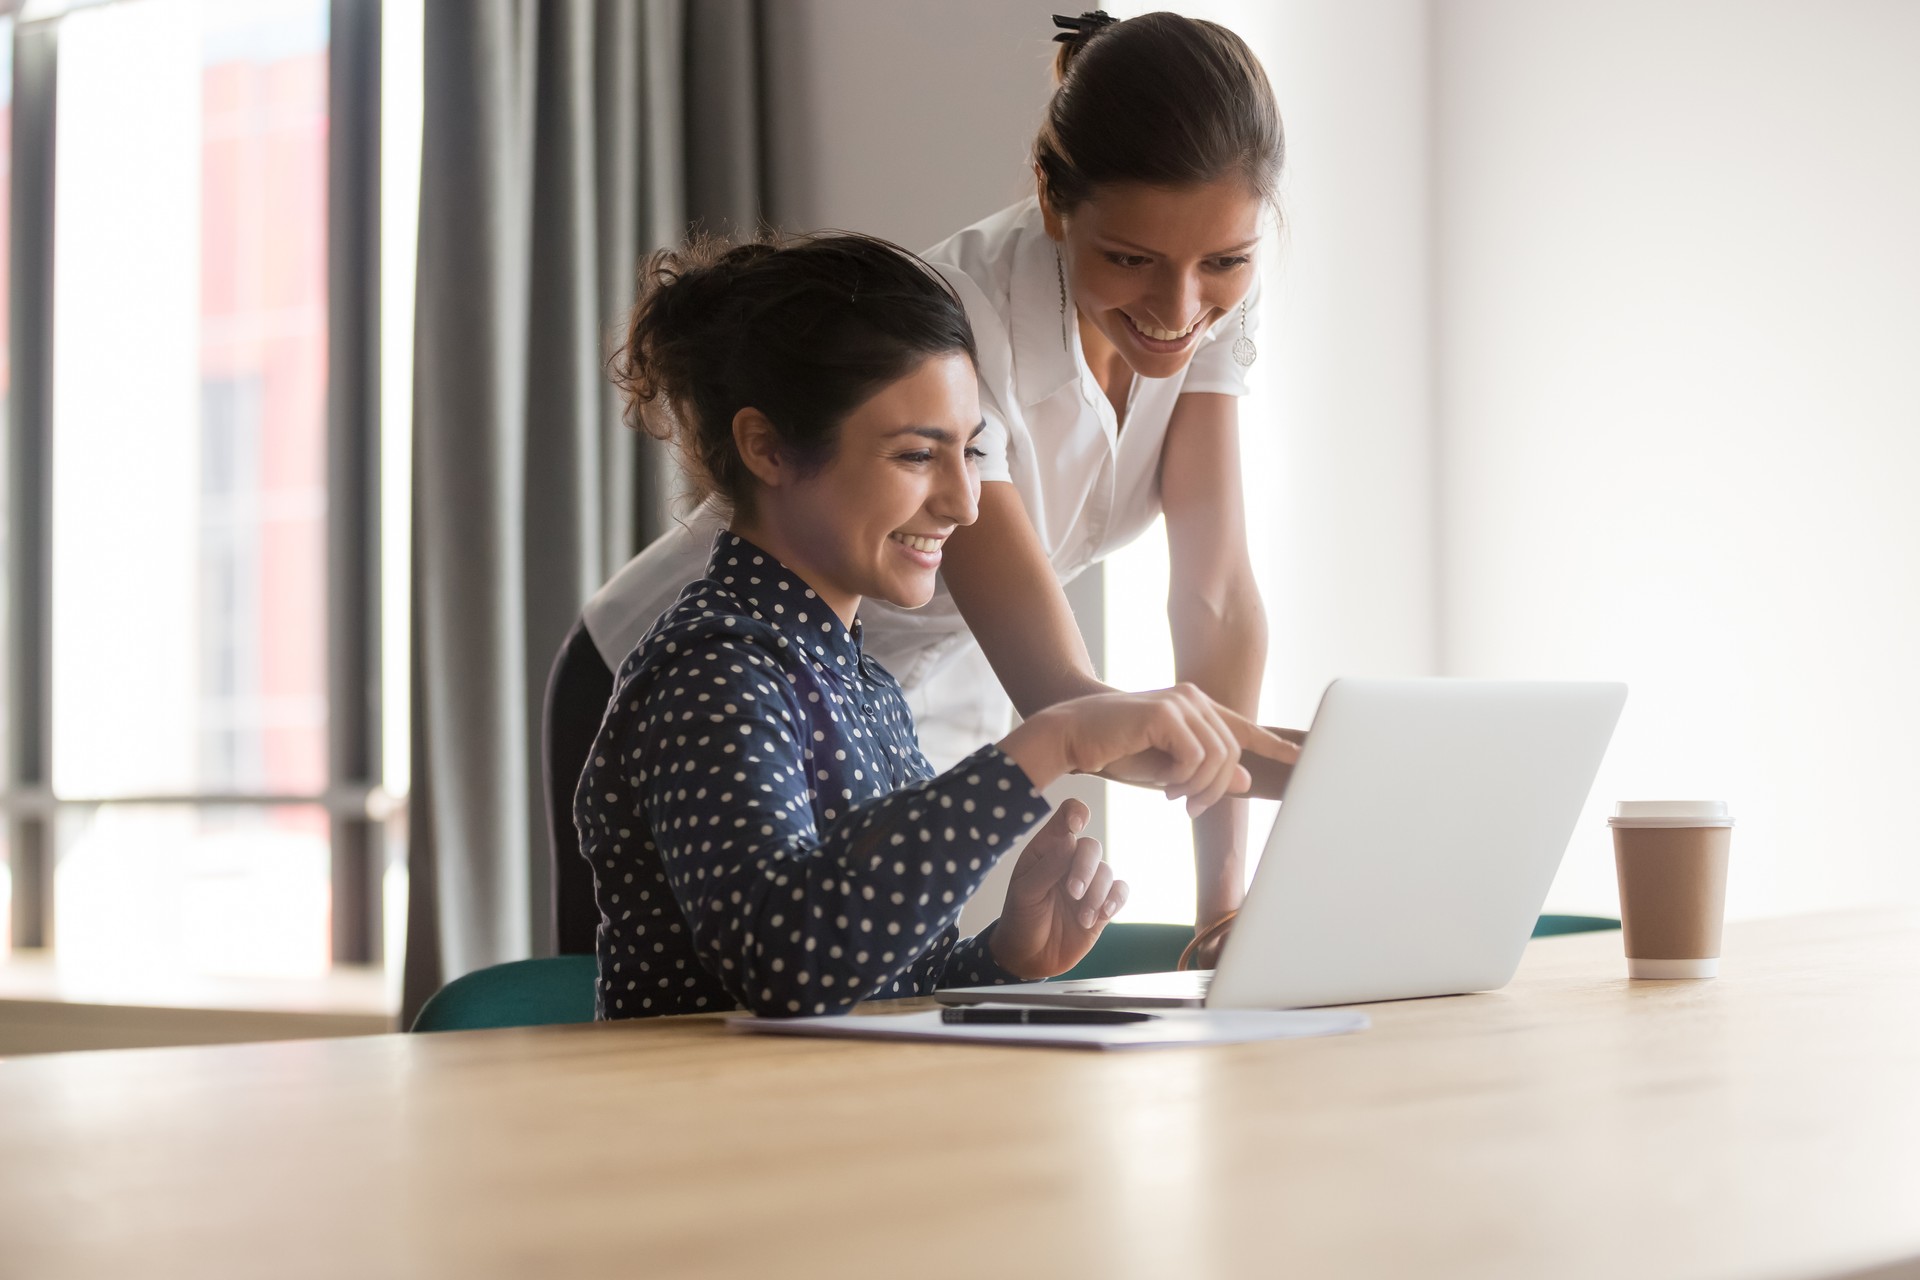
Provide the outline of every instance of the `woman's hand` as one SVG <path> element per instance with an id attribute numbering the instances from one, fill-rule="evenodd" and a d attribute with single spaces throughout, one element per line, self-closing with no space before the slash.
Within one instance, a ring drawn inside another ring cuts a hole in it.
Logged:
<path id="1" fill-rule="evenodd" d="M 1150 693 L 1110 693 L 1077 698 L 1045 709 L 1013 730 L 999 745 L 1041 788 L 1068 772 L 1097 773 L 1125 759 L 1130 770 L 1148 770 L 1128 779 L 1163 790 L 1169 798 L 1186 798 L 1189 815 L 1196 815 L 1229 793 L 1244 793 L 1252 783 L 1248 772 L 1238 761 L 1243 750 L 1289 767 L 1298 757 L 1298 746 L 1274 735 L 1213 700 L 1195 686 L 1185 683 Z"/>
<path id="2" fill-rule="evenodd" d="M 1263 726 L 1263 730 L 1271 736 L 1292 744 L 1295 748 L 1294 760 L 1284 762 L 1265 757 L 1249 759 L 1244 757 L 1242 763 L 1248 768 L 1252 783 L 1249 794 L 1253 798 L 1282 799 L 1300 750 L 1305 744 L 1308 733 L 1304 730 Z"/>
<path id="3" fill-rule="evenodd" d="M 1243 751 L 1239 762 L 1250 774 L 1250 785 L 1246 791 L 1229 793 L 1236 798 L 1282 800 L 1293 769 L 1294 761 L 1283 761 L 1250 751 Z M 1169 764 L 1162 752 L 1148 751 L 1121 758 L 1100 771 L 1098 776 L 1113 781 L 1158 789 L 1159 781 L 1168 772 Z M 1267 734 L 1300 747 L 1305 745 L 1306 731 L 1261 725 Z"/>
<path id="4" fill-rule="evenodd" d="M 1087 954 L 1112 916 L 1124 905 L 1128 895 L 1127 883 L 1115 879 L 1096 839 L 1078 836 L 1090 817 L 1086 804 L 1069 798 L 1024 847 L 1012 871 L 1005 905 L 988 947 L 999 967 L 1026 979 L 1050 978 L 1070 969 Z"/>

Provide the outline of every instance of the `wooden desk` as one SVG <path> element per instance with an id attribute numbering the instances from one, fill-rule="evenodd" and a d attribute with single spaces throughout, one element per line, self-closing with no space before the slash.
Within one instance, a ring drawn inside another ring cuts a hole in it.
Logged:
<path id="1" fill-rule="evenodd" d="M 1920 1272 L 1920 910 L 1814 917 L 1731 926 L 1722 979 L 1703 983 L 1627 983 L 1616 934 L 1540 940 L 1511 988 L 1496 994 L 1375 1006 L 1373 1031 L 1337 1039 L 1130 1055 L 736 1037 L 709 1020 L 48 1056 L 0 1062 L 0 1273 L 11 1276 L 1087 1276 L 1791 1277 Z"/>
<path id="2" fill-rule="evenodd" d="M 0 956 L 0 1059 L 23 1054 L 75 1050 L 211 1044 L 377 1034 L 395 1029 L 397 993 L 390 997 L 384 973 L 371 967 L 341 966 L 322 977 L 302 979 L 237 979 L 158 973 L 99 972 L 62 967 L 52 956 L 18 952 Z"/>

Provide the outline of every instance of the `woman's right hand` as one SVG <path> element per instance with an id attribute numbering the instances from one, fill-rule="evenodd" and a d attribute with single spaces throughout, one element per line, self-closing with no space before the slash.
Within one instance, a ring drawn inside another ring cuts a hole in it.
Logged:
<path id="1" fill-rule="evenodd" d="M 1096 773 L 1127 757 L 1151 759 L 1158 775 L 1131 779 L 1163 790 L 1170 799 L 1186 798 L 1189 815 L 1197 815 L 1227 794 L 1247 791 L 1251 779 L 1239 760 L 1243 750 L 1289 766 L 1298 756 L 1298 746 L 1270 733 L 1213 700 L 1194 685 L 1185 683 L 1167 689 L 1143 693 L 1095 694 L 1052 705 L 1019 725 L 999 746 L 1041 788 L 1067 773 Z"/>
<path id="2" fill-rule="evenodd" d="M 1242 752 L 1240 763 L 1249 772 L 1251 780 L 1243 798 L 1282 800 L 1297 757 L 1293 760 L 1279 760 L 1251 752 Z M 1100 771 L 1099 776 L 1107 780 L 1147 787 L 1156 787 L 1158 778 L 1165 772 L 1166 762 L 1161 752 L 1151 750 L 1115 761 Z M 1293 744 L 1297 749 L 1305 746 L 1306 731 L 1262 726 L 1268 735 Z M 1235 791 L 1232 796 L 1240 799 L 1244 793 Z"/>

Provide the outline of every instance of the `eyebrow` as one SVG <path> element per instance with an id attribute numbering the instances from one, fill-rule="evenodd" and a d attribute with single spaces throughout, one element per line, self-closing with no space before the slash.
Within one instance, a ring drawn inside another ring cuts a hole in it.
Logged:
<path id="1" fill-rule="evenodd" d="M 955 439 L 954 433 L 946 429 L 932 426 L 911 425 L 895 429 L 887 434 L 887 439 L 904 435 L 916 435 L 940 443 L 952 443 Z M 986 424 L 984 418 L 979 424 L 972 428 L 968 435 L 969 440 L 976 438 L 985 430 Z"/>
<path id="2" fill-rule="evenodd" d="M 1113 244 L 1149 256 L 1165 256 L 1159 251 L 1117 237 L 1107 236 L 1102 238 Z M 1213 250 L 1201 256 L 1212 257 L 1241 252 L 1257 246 L 1260 238 L 1256 237 L 1229 247 Z"/>

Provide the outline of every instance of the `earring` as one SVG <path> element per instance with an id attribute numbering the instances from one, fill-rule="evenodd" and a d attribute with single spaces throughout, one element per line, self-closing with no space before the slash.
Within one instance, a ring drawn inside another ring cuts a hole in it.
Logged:
<path id="1" fill-rule="evenodd" d="M 1067 320 L 1067 297 L 1062 260 L 1056 245 L 1056 273 L 1059 289 L 1059 301 L 1063 346 L 1071 358 L 1073 351 Z"/>
<path id="2" fill-rule="evenodd" d="M 1257 346 L 1246 334 L 1247 305 L 1244 299 L 1240 307 L 1241 335 L 1233 344 L 1231 354 L 1236 363 L 1244 368 L 1252 365 L 1257 358 Z"/>

